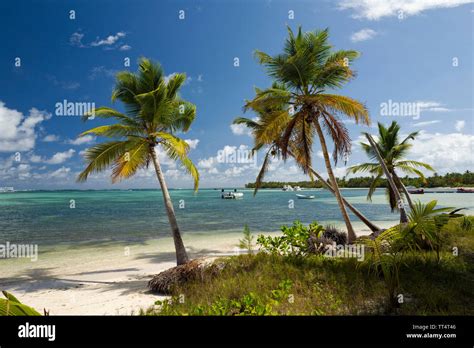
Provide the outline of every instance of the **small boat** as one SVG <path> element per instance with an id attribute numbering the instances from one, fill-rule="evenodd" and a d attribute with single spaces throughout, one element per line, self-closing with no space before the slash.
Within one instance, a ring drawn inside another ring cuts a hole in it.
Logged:
<path id="1" fill-rule="evenodd" d="M 0 187 L 0 193 L 11 193 L 15 192 L 14 188 L 12 187 Z"/>
<path id="2" fill-rule="evenodd" d="M 294 188 L 290 185 L 284 185 L 282 189 L 284 191 L 294 191 Z"/>
<path id="3" fill-rule="evenodd" d="M 424 189 L 420 188 L 422 189 L 415 189 L 409 190 L 407 191 L 411 194 L 424 194 Z"/>
<path id="4" fill-rule="evenodd" d="M 243 195 L 245 195 L 241 192 L 237 192 L 236 188 L 235 190 L 234 188 L 234 192 L 225 192 L 223 188 L 221 191 L 221 198 L 224 199 L 234 199 L 243 198 Z"/>
<path id="5" fill-rule="evenodd" d="M 474 193 L 474 189 L 467 189 L 463 188 L 459 188 L 455 191 L 458 193 Z"/>
<path id="6" fill-rule="evenodd" d="M 296 194 L 296 196 L 300 199 L 315 199 L 315 197 L 316 196 L 312 195 Z"/>
<path id="7" fill-rule="evenodd" d="M 300 191 L 303 189 L 299 186 L 295 186 L 294 189 L 294 191 Z"/>

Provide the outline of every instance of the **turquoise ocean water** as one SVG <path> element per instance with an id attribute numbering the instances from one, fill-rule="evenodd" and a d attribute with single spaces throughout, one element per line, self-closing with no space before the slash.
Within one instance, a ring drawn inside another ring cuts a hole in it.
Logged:
<path id="1" fill-rule="evenodd" d="M 109 240 L 116 241 L 139 241 L 151 238 L 169 236 L 169 227 L 163 205 L 161 192 L 157 190 L 138 190 L 128 191 L 110 190 L 108 191 L 44 191 L 5 193 L 0 194 L 0 243 L 7 241 L 14 243 L 32 243 L 44 245 L 69 244 Z M 251 190 L 243 190 L 244 198 L 240 200 L 221 200 L 219 190 L 203 189 L 196 194 L 191 190 L 172 190 L 171 193 L 180 227 L 184 233 L 221 233 L 241 231 L 246 223 L 254 233 L 277 231 L 282 224 L 289 224 L 297 218 L 306 224 L 316 219 L 322 223 L 340 222 L 341 218 L 336 201 L 330 193 L 324 190 L 306 190 L 299 193 L 314 194 L 317 198 L 313 200 L 303 200 L 297 199 L 294 192 L 285 192 L 277 190 L 262 190 L 253 198 Z M 377 191 L 372 202 L 366 200 L 367 189 L 343 189 L 343 195 L 373 221 L 396 221 L 399 215 L 391 213 L 382 190 Z M 467 207 L 470 214 L 474 213 L 474 194 L 439 193 L 429 193 L 412 197 L 426 202 L 436 198 L 441 206 Z M 75 204 L 75 209 L 70 208 L 72 199 Z M 291 199 L 295 208 L 291 208 Z"/>

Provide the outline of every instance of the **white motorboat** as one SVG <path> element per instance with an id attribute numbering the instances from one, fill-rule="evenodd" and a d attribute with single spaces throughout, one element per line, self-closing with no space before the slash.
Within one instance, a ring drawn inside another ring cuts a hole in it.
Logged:
<path id="1" fill-rule="evenodd" d="M 296 194 L 296 196 L 300 199 L 315 199 L 315 197 L 316 196 L 312 195 Z"/>
<path id="2" fill-rule="evenodd" d="M 243 198 L 244 193 L 240 192 L 237 192 L 234 188 L 234 192 L 225 192 L 223 188 L 221 191 L 221 198 L 224 199 L 236 199 Z"/>

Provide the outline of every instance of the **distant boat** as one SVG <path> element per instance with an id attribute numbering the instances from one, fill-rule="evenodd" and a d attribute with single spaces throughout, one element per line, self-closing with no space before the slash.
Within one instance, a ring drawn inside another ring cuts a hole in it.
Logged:
<path id="1" fill-rule="evenodd" d="M 0 187 L 0 193 L 10 193 L 15 192 L 14 188 L 12 187 Z"/>
<path id="2" fill-rule="evenodd" d="M 424 189 L 420 188 L 422 189 L 415 189 L 409 190 L 407 191 L 411 194 L 424 194 Z"/>
<path id="3" fill-rule="evenodd" d="M 474 189 L 467 189 L 463 188 L 459 188 L 455 191 L 458 193 L 474 193 Z"/>
<path id="4" fill-rule="evenodd" d="M 300 186 L 295 186 L 294 189 L 296 191 L 301 191 L 302 190 Z"/>
<path id="5" fill-rule="evenodd" d="M 312 195 L 296 194 L 296 196 L 300 199 L 315 199 L 315 197 L 316 196 Z"/>
<path id="6" fill-rule="evenodd" d="M 237 192 L 236 188 L 235 190 L 234 188 L 234 192 L 225 192 L 223 188 L 221 191 L 221 198 L 224 199 L 234 199 L 243 198 L 244 193 L 240 192 Z"/>
<path id="7" fill-rule="evenodd" d="M 284 191 L 294 191 L 294 188 L 290 185 L 284 185 L 282 189 Z"/>

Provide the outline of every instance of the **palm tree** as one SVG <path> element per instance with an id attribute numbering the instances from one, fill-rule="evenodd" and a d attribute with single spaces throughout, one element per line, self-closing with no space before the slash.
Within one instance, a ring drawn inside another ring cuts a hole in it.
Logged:
<path id="1" fill-rule="evenodd" d="M 282 152 L 280 147 L 281 135 L 285 128 L 287 123 L 291 119 L 286 111 L 286 117 L 277 113 L 254 109 L 257 114 L 257 119 L 251 119 L 243 117 L 238 117 L 232 122 L 235 124 L 242 124 L 251 129 L 254 140 L 254 146 L 252 150 L 252 154 L 264 148 L 266 153 L 260 170 L 255 183 L 254 196 L 258 192 L 268 168 L 271 158 L 280 158 Z M 365 224 L 374 232 L 378 232 L 382 230 L 369 220 L 355 207 L 343 198 L 344 204 Z M 309 169 L 309 176 L 315 176 L 322 184 L 322 185 L 332 193 L 335 194 L 334 190 L 322 176 L 310 166 Z M 297 160 L 302 157 L 299 153 L 299 148 L 290 142 L 289 147 L 292 149 L 288 151 L 290 156 Z M 274 116 L 279 114 L 280 118 L 277 124 L 274 124 Z M 259 93 L 260 89 L 256 88 L 256 93 Z M 277 87 L 277 84 L 274 83 L 272 87 Z"/>
<path id="2" fill-rule="evenodd" d="M 178 160 L 184 168 L 194 178 L 194 190 L 198 189 L 199 177 L 197 169 L 188 157 L 189 146 L 186 142 L 175 135 L 176 132 L 186 132 L 190 127 L 196 115 L 196 107 L 178 96 L 179 89 L 183 84 L 186 78 L 185 74 L 174 74 L 167 80 L 160 65 L 142 57 L 139 62 L 139 70 L 136 74 L 126 71 L 117 73 L 116 84 L 112 94 L 112 101 L 120 100 L 124 104 L 125 114 L 108 107 L 101 107 L 92 111 L 93 116 L 108 119 L 113 119 L 117 123 L 96 127 L 81 134 L 81 136 L 90 134 L 112 138 L 112 140 L 90 147 L 85 155 L 88 165 L 78 177 L 78 182 L 85 182 L 91 173 L 100 172 L 112 167 L 111 177 L 113 183 L 132 176 L 141 168 L 148 168 L 150 161 L 153 162 L 156 175 L 160 185 L 168 218 L 171 227 L 176 253 L 177 265 L 185 264 L 189 260 L 183 243 L 170 196 L 165 180 L 156 148 L 158 146 L 171 160 Z M 88 119 L 92 114 L 88 114 L 83 117 Z"/>
<path id="3" fill-rule="evenodd" d="M 378 138 L 375 144 L 386 167 L 389 174 L 387 178 L 392 177 L 395 185 L 399 192 L 403 193 L 411 209 L 413 209 L 413 204 L 406 188 L 403 184 L 397 173 L 397 169 L 406 174 L 412 174 L 416 175 L 426 182 L 425 176 L 420 169 L 434 170 L 430 165 L 419 161 L 411 160 L 406 160 L 405 157 L 412 145 L 409 141 L 415 139 L 419 132 L 412 132 L 401 141 L 399 133 L 400 127 L 397 122 L 393 121 L 387 129 L 383 124 L 378 123 Z M 384 174 L 384 170 L 372 145 L 367 143 L 361 143 L 360 145 L 367 155 L 373 161 L 350 167 L 347 173 L 354 173 L 367 172 L 373 175 L 373 179 L 368 192 L 367 199 L 371 200 L 373 194 L 378 185 L 379 185 Z M 388 186 L 387 192 L 389 203 L 392 210 L 398 209 L 398 203 L 395 190 Z"/>
<path id="4" fill-rule="evenodd" d="M 328 89 L 340 88 L 354 76 L 349 64 L 358 56 L 358 52 L 350 50 L 333 51 L 328 42 L 328 30 L 309 32 L 303 34 L 300 27 L 296 36 L 288 27 L 289 36 L 284 44 L 284 53 L 272 56 L 260 51 L 256 51 L 256 56 L 261 64 L 266 67 L 269 75 L 282 85 L 280 88 L 270 88 L 257 94 L 255 98 L 246 104 L 246 108 L 264 108 L 271 109 L 276 105 L 285 104 L 290 110 L 290 118 L 282 135 L 280 147 L 284 160 L 289 156 L 290 142 L 299 149 L 297 161 L 305 173 L 310 173 L 313 139 L 316 134 L 321 146 L 325 164 L 331 185 L 334 190 L 337 201 L 347 228 L 349 242 L 354 241 L 356 237 L 348 215 L 335 177 L 332 168 L 323 128 L 334 144 L 333 159 L 336 165 L 338 159 L 349 154 L 351 150 L 351 141 L 347 129 L 338 116 L 343 115 L 349 117 L 357 123 L 361 122 L 368 125 L 370 121 L 367 110 L 363 104 L 349 97 L 326 93 Z M 278 123 L 279 117 L 275 115 L 275 122 Z"/>

